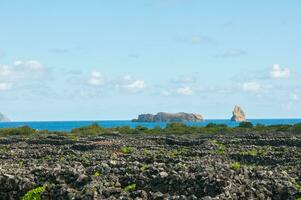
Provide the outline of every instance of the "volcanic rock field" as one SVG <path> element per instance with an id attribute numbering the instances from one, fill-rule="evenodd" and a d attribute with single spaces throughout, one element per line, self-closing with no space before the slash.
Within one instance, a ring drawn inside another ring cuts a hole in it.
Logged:
<path id="1" fill-rule="evenodd" d="M 259 199 L 263 200 L 276 199 L 297 199 L 301 197 L 301 139 L 300 135 L 277 134 L 263 135 L 249 133 L 245 134 L 223 135 L 172 136 L 148 135 L 127 136 L 118 134 L 89 137 L 76 137 L 57 135 L 41 135 L 27 138 L 19 137 L 5 137 L 0 139 L 0 199 L 26 199 L 32 191 L 41 199 L 129 199 L 139 200 L 150 199 L 159 200 L 164 199 L 191 200 L 202 199 L 206 200 L 217 199 Z"/>

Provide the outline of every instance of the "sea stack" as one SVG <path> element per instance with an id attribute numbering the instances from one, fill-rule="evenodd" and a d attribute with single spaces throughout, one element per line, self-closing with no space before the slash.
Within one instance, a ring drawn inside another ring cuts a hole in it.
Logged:
<path id="1" fill-rule="evenodd" d="M 0 114 L 0 122 L 9 122 L 10 121 L 6 116 L 1 113 Z"/>
<path id="2" fill-rule="evenodd" d="M 231 119 L 231 121 L 239 122 L 243 122 L 247 121 L 246 118 L 245 114 L 241 107 L 236 105 L 233 111 L 233 115 Z"/>
<path id="3" fill-rule="evenodd" d="M 175 122 L 200 122 L 204 121 L 204 120 L 203 116 L 199 114 L 189 113 L 179 112 L 181 113 L 170 113 L 160 112 L 154 115 L 152 114 L 143 114 L 139 115 L 137 119 L 131 120 L 134 122 Z"/>

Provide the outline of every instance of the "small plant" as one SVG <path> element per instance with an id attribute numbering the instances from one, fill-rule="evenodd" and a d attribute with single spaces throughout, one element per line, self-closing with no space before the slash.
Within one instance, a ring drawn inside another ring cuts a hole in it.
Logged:
<path id="1" fill-rule="evenodd" d="M 219 155 L 224 155 L 225 153 L 225 149 L 224 148 L 220 148 L 216 150 L 215 153 Z"/>
<path id="2" fill-rule="evenodd" d="M 186 153 L 190 150 L 186 148 L 179 148 L 177 149 L 172 151 L 167 154 L 171 157 L 173 157 L 173 158 Z"/>
<path id="3" fill-rule="evenodd" d="M 74 134 L 72 134 L 68 135 L 68 137 L 69 139 L 74 141 L 78 141 L 79 137 L 78 136 Z"/>
<path id="4" fill-rule="evenodd" d="M 292 183 L 295 188 L 300 191 L 301 191 L 301 183 L 294 182 Z"/>
<path id="5" fill-rule="evenodd" d="M 145 164 L 143 165 L 142 166 L 140 169 L 143 173 L 148 167 L 149 166 Z"/>
<path id="6" fill-rule="evenodd" d="M 24 162 L 25 161 L 21 160 L 19 162 L 19 167 L 23 167 L 24 166 Z"/>
<path id="7" fill-rule="evenodd" d="M 136 189 L 136 184 L 131 184 L 127 186 L 124 188 L 125 193 L 126 192 L 129 192 L 137 190 Z"/>
<path id="8" fill-rule="evenodd" d="M 226 146 L 222 143 L 216 140 L 209 140 L 209 141 L 212 145 L 217 146 L 217 150 L 214 151 L 215 153 L 219 155 L 223 155 L 225 154 Z"/>
<path id="9" fill-rule="evenodd" d="M 62 162 L 66 159 L 62 156 L 60 158 L 61 163 Z"/>
<path id="10" fill-rule="evenodd" d="M 52 160 L 51 156 L 49 155 L 45 156 L 44 159 L 48 161 Z"/>
<path id="11" fill-rule="evenodd" d="M 129 154 L 133 152 L 135 150 L 133 148 L 129 147 L 121 147 L 120 150 L 123 154 Z"/>
<path id="12" fill-rule="evenodd" d="M 243 151 L 241 154 L 243 155 L 256 156 L 258 152 L 257 151 L 256 149 L 252 149 L 252 150 Z"/>
<path id="13" fill-rule="evenodd" d="M 241 164 L 239 162 L 235 162 L 231 164 L 231 169 L 235 170 L 239 170 L 241 168 Z"/>
<path id="14" fill-rule="evenodd" d="M 94 176 L 98 177 L 102 175 L 101 174 L 100 172 L 96 172 L 95 171 Z"/>
<path id="15" fill-rule="evenodd" d="M 21 199 L 24 200 L 41 200 L 41 194 L 45 191 L 46 187 L 47 186 L 40 186 L 42 187 L 38 187 L 27 192 L 23 198 Z"/>

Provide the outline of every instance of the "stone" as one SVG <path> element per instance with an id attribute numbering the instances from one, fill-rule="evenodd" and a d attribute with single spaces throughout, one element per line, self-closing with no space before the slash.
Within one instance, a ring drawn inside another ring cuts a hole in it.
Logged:
<path id="1" fill-rule="evenodd" d="M 166 172 L 161 172 L 159 173 L 160 177 L 164 178 L 168 176 L 168 173 Z"/>
<path id="2" fill-rule="evenodd" d="M 231 119 L 231 121 L 242 122 L 248 121 L 246 119 L 245 113 L 244 112 L 240 106 L 235 106 L 235 107 L 232 113 L 233 113 L 233 115 Z"/>

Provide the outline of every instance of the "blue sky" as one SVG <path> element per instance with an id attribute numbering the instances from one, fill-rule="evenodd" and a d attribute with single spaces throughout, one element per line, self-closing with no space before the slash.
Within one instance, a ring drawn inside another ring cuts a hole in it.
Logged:
<path id="1" fill-rule="evenodd" d="M 301 0 L 265 0 L 242 1 L 234 0 L 223 1 L 213 0 L 208 1 L 188 0 L 139 0 L 123 1 L 111 0 L 47 1 L 30 0 L 26 1 L 0 0 L 0 111 L 13 120 L 79 120 L 130 119 L 135 117 L 140 113 L 155 113 L 159 111 L 174 112 L 179 111 L 201 113 L 207 118 L 230 118 L 234 105 L 241 105 L 249 118 L 300 118 L 301 114 L 301 36 Z"/>

